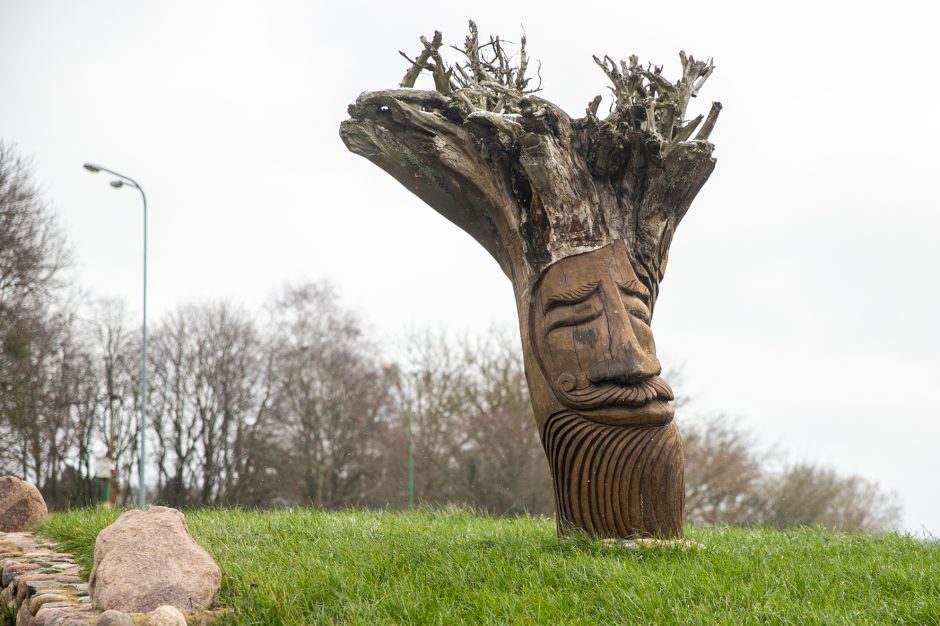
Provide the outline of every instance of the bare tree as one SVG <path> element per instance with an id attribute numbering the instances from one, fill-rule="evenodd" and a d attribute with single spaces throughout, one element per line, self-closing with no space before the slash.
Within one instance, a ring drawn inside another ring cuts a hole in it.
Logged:
<path id="1" fill-rule="evenodd" d="M 400 367 L 401 377 L 396 388 L 396 402 L 399 415 L 398 428 L 410 428 L 415 468 L 414 490 L 417 501 L 434 502 L 451 502 L 460 500 L 460 489 L 454 479 L 459 463 L 458 459 L 460 450 L 469 443 L 468 434 L 463 427 L 464 415 L 470 411 L 472 390 L 469 356 L 447 340 L 445 336 L 426 332 L 411 334 L 405 341 Z M 400 462 L 404 468 L 404 456 Z"/>
<path id="2" fill-rule="evenodd" d="M 900 523 L 900 507 L 894 494 L 883 492 L 877 484 L 856 475 L 842 476 L 832 469 L 803 463 L 788 467 L 781 474 L 766 477 L 763 487 L 768 494 L 768 507 L 762 521 L 769 526 L 779 528 L 809 525 L 819 525 L 836 530 L 859 530 L 870 531 L 894 528 Z"/>
<path id="3" fill-rule="evenodd" d="M 65 242 L 52 213 L 33 182 L 31 170 L 27 162 L 16 153 L 15 149 L 0 140 L 0 330 L 4 330 L 18 311 L 42 306 L 48 302 L 57 277 L 67 261 Z"/>
<path id="4" fill-rule="evenodd" d="M 3 410 L 0 416 L 0 469 L 17 474 L 39 486 L 52 506 L 72 501 L 85 503 L 88 473 L 79 456 L 72 454 L 81 450 L 88 433 L 88 406 L 93 400 L 86 384 L 89 365 L 87 355 L 78 341 L 74 316 L 70 312 L 47 310 L 30 317 L 21 317 L 17 322 L 22 351 L 15 358 L 15 370 L 10 371 L 3 397 Z M 60 484 L 63 476 L 70 473 L 74 477 L 65 488 Z"/>
<path id="5" fill-rule="evenodd" d="M 137 465 L 139 430 L 139 377 L 140 347 L 138 334 L 129 324 L 124 303 L 116 299 L 102 299 L 92 303 L 87 313 L 86 328 L 88 348 L 92 362 L 90 373 L 94 380 L 94 401 L 91 405 L 94 417 L 94 442 L 87 443 L 112 461 L 117 469 L 117 479 L 114 486 L 119 492 L 119 502 L 126 504 L 130 496 L 129 479 Z M 90 457 L 91 451 L 82 449 L 80 458 Z"/>
<path id="6" fill-rule="evenodd" d="M 254 414 L 254 378 L 257 343 L 253 324 L 247 317 L 239 315 L 225 305 L 194 310 L 191 329 L 193 333 L 191 361 L 192 401 L 198 428 L 198 444 L 195 473 L 200 483 L 198 501 L 202 505 L 217 504 L 226 492 L 237 480 L 235 473 L 234 449 L 240 447 L 246 416 Z"/>
<path id="7" fill-rule="evenodd" d="M 378 349 L 364 338 L 357 319 L 339 306 L 335 292 L 326 284 L 307 284 L 287 288 L 271 307 L 270 342 L 272 353 L 272 409 L 277 421 L 285 425 L 291 433 L 291 459 L 300 473 L 301 501 L 324 506 L 343 506 L 375 502 L 375 478 L 382 461 L 383 435 L 386 429 L 391 390 L 396 373 L 377 357 Z"/>
<path id="8" fill-rule="evenodd" d="M 52 213 L 33 182 L 30 167 L 9 145 L 0 141 L 0 465 L 38 484 L 52 507 L 84 504 L 95 497 L 92 480 L 103 405 L 98 384 L 94 344 L 89 342 L 78 319 L 77 302 L 62 291 L 61 274 L 68 260 L 65 242 Z"/>
<path id="9" fill-rule="evenodd" d="M 157 329 L 153 342 L 154 396 L 151 400 L 151 420 L 157 444 L 156 457 L 159 474 L 159 498 L 173 504 L 218 504 L 238 499 L 250 454 L 245 451 L 246 438 L 256 425 L 267 402 L 265 375 L 257 330 L 249 316 L 225 304 L 183 307 Z"/>
<path id="10" fill-rule="evenodd" d="M 721 415 L 687 423 L 684 443 L 687 463 L 686 508 L 688 518 L 694 523 L 743 525 L 760 524 L 778 528 L 819 525 L 836 530 L 880 530 L 894 527 L 900 522 L 900 509 L 895 494 L 884 492 L 874 483 L 856 475 L 842 475 L 830 468 L 803 463 L 777 469 L 779 453 L 762 447 L 751 433 L 736 426 L 729 418 Z"/>
<path id="11" fill-rule="evenodd" d="M 476 390 L 465 418 L 465 426 L 470 444 L 461 454 L 464 479 L 469 489 L 469 502 L 477 507 L 499 514 L 524 512 L 552 514 L 554 505 L 552 484 L 538 434 L 531 426 L 533 415 L 522 360 L 513 342 L 506 334 L 493 331 L 474 345 L 464 345 L 466 353 L 474 355 L 472 372 Z"/>
<path id="12" fill-rule="evenodd" d="M 553 504 L 551 485 L 537 433 L 531 429 L 532 411 L 521 360 L 511 339 L 502 333 L 492 331 L 476 341 L 469 340 L 453 341 L 442 335 L 415 333 L 408 338 L 401 367 L 403 374 L 397 393 L 400 428 L 410 420 L 414 438 L 416 498 L 427 502 L 458 502 L 496 513 L 551 513 Z"/>
<path id="13" fill-rule="evenodd" d="M 685 425 L 684 443 L 686 463 L 686 513 L 689 520 L 695 523 L 712 524 L 749 524 L 761 519 L 767 504 L 763 486 L 767 455 L 761 453 L 753 437 L 748 433 L 734 427 L 727 417 L 719 415 Z"/>
<path id="14" fill-rule="evenodd" d="M 57 461 L 50 462 L 50 453 L 58 450 L 59 440 L 44 437 L 50 430 L 58 436 L 57 421 L 62 419 L 63 407 L 53 407 L 53 403 L 61 403 L 61 394 L 52 381 L 63 371 L 62 348 L 66 340 L 50 307 L 57 277 L 66 260 L 65 245 L 53 215 L 33 183 L 30 167 L 8 144 L 0 140 L 0 464 L 23 477 L 40 483 L 48 478 Z"/>
<path id="15" fill-rule="evenodd" d="M 153 382 L 149 399 L 151 425 L 157 442 L 154 454 L 158 470 L 158 498 L 176 507 L 193 500 L 194 481 L 192 466 L 197 450 L 199 425 L 195 413 L 191 408 L 191 402 L 194 392 L 191 374 L 193 346 L 192 314 L 190 310 L 183 309 L 176 312 L 158 326 L 152 337 L 150 366 L 152 370 L 150 377 Z"/>

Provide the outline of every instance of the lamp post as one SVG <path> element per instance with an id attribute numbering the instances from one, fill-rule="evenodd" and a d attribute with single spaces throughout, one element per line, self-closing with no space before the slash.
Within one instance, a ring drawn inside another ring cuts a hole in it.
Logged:
<path id="1" fill-rule="evenodd" d="M 410 374 L 414 380 L 415 405 L 412 405 L 406 413 L 407 445 L 407 471 L 408 493 L 408 511 L 413 510 L 415 505 L 414 464 L 413 431 L 413 419 L 419 415 L 421 411 L 421 391 L 419 378 L 420 374 L 417 371 Z"/>
<path id="2" fill-rule="evenodd" d="M 409 413 L 407 420 L 407 431 L 408 439 L 407 462 L 408 486 L 408 509 L 413 511 L 415 502 L 414 477 L 414 466 L 413 443 L 413 439 L 411 417 Z"/>
<path id="3" fill-rule="evenodd" d="M 144 509 L 146 498 L 146 436 L 147 414 L 147 220 L 147 200 L 143 188 L 133 179 L 109 169 L 89 163 L 85 163 L 83 168 L 93 173 L 103 171 L 118 177 L 109 183 L 112 187 L 117 188 L 128 186 L 135 188 L 140 192 L 143 203 L 143 309 L 142 332 L 142 350 L 140 374 L 141 403 L 140 416 L 140 443 L 138 504 L 140 508 Z"/>

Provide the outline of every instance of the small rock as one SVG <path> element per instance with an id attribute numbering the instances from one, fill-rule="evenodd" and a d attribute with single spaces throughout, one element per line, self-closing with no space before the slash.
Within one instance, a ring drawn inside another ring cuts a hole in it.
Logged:
<path id="1" fill-rule="evenodd" d="M 57 617 L 48 622 L 48 626 L 90 626 L 97 623 L 97 615 L 88 614 L 87 612 L 77 612 Z"/>
<path id="2" fill-rule="evenodd" d="M 100 532 L 96 540 L 93 569 L 90 577 L 89 588 L 93 606 L 100 610 L 115 609 L 130 613 L 136 612 L 147 613 L 165 604 L 186 610 L 193 606 L 208 607 L 216 601 L 220 587 L 221 573 L 214 561 L 191 537 L 186 527 L 184 517 L 178 510 L 153 505 L 148 511 L 133 510 L 126 512 L 115 522 Z"/>
<path id="3" fill-rule="evenodd" d="M 60 563 L 57 563 L 50 565 L 50 568 L 60 573 L 65 572 L 79 571 L 79 569 L 74 563 L 68 562 L 64 562 Z"/>
<path id="4" fill-rule="evenodd" d="M 48 604 L 51 606 L 65 606 L 61 604 L 50 604 L 53 603 L 66 603 L 70 606 L 76 604 L 68 597 L 60 594 L 48 593 L 34 596 L 30 601 L 29 606 L 29 613 L 35 615 L 41 606 Z M 23 608 L 20 608 L 21 612 L 23 612 Z"/>
<path id="5" fill-rule="evenodd" d="M 29 563 L 12 562 L 4 566 L 3 569 L 2 577 L 0 577 L 0 583 L 4 586 L 8 585 L 19 576 L 28 571 L 39 570 L 39 566 L 35 564 Z"/>
<path id="6" fill-rule="evenodd" d="M 29 622 L 30 626 L 86 626 L 97 623 L 98 613 L 88 611 L 74 608 L 53 608 L 42 607 L 33 619 Z"/>
<path id="7" fill-rule="evenodd" d="M 706 549 L 703 544 L 689 540 L 679 539 L 638 538 L 634 541 L 640 546 L 646 548 L 669 548 L 678 549 L 684 551 L 692 549 Z"/>
<path id="8" fill-rule="evenodd" d="M 35 618 L 36 622 L 42 626 L 46 626 L 51 622 L 68 614 L 68 612 L 62 609 L 47 607 L 41 607 L 39 611 L 36 613 Z"/>
<path id="9" fill-rule="evenodd" d="M 59 597 L 59 599 L 54 601 L 48 601 L 41 603 L 37 606 L 37 612 L 43 608 L 75 609 L 81 608 L 70 598 L 66 597 Z M 21 606 L 20 612 L 26 612 L 27 607 L 25 604 Z"/>
<path id="10" fill-rule="evenodd" d="M 48 514 L 48 510 L 43 498 L 38 489 L 29 483 L 12 476 L 1 476 L 0 481 L 0 532 L 13 532 L 26 530 L 43 520 Z"/>
<path id="11" fill-rule="evenodd" d="M 180 610 L 174 606 L 164 605 L 151 612 L 147 617 L 146 626 L 186 626 L 186 619 Z"/>
<path id="12" fill-rule="evenodd" d="M 11 585 L 13 593 L 15 606 L 18 608 L 22 603 L 29 599 L 30 596 L 40 590 L 45 589 L 54 588 L 58 586 L 56 581 L 36 581 L 31 584 L 27 581 L 21 580 L 25 577 L 21 576 L 14 581 Z"/>
<path id="13" fill-rule="evenodd" d="M 617 548 L 632 552 L 638 551 L 642 549 L 652 549 L 661 548 L 678 549 L 683 551 L 693 549 L 703 549 L 706 547 L 699 543 L 688 540 L 678 539 L 663 539 L 638 537 L 630 539 L 618 539 L 612 538 L 602 539 L 602 544 L 608 547 Z"/>
<path id="14" fill-rule="evenodd" d="M 97 623 L 97 626 L 134 626 L 134 622 L 126 613 L 115 610 L 109 610 L 102 613 Z"/>
<path id="15" fill-rule="evenodd" d="M 28 626 L 30 618 L 32 617 L 30 613 L 25 610 L 20 610 L 16 615 L 15 626 Z"/>
<path id="16" fill-rule="evenodd" d="M 12 586 L 6 586 L 0 592 L 0 614 L 5 610 L 12 611 L 14 602 L 13 590 Z"/>

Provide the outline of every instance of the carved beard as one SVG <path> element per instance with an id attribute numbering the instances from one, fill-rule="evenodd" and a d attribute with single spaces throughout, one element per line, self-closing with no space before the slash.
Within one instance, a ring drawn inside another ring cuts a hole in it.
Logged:
<path id="1" fill-rule="evenodd" d="M 554 482 L 558 531 L 563 535 L 576 528 L 601 537 L 657 536 L 662 537 L 681 537 L 683 533 L 684 476 L 682 442 L 675 423 L 659 426 L 619 426 L 600 424 L 574 412 L 563 411 L 553 415 L 546 421 L 541 434 Z"/>
<path id="2" fill-rule="evenodd" d="M 672 391 L 668 384 L 663 378 L 656 376 L 635 384 L 623 384 L 613 383 L 591 384 L 585 387 L 575 388 L 576 378 L 573 374 L 566 372 L 560 375 L 556 382 L 556 391 L 563 403 L 573 409 L 588 410 L 616 406 L 641 407 L 654 400 L 670 401 L 674 399 Z"/>

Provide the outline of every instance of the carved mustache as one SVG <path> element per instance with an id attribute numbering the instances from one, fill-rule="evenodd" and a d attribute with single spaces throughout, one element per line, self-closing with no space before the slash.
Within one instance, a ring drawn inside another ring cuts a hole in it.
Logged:
<path id="1" fill-rule="evenodd" d="M 557 378 L 556 387 L 564 403 L 574 409 L 593 409 L 616 406 L 641 407 L 655 400 L 670 401 L 674 399 L 673 393 L 667 382 L 659 376 L 655 376 L 638 383 L 632 384 L 605 383 L 601 384 L 590 384 L 586 387 L 576 388 L 576 377 L 566 371 Z"/>

